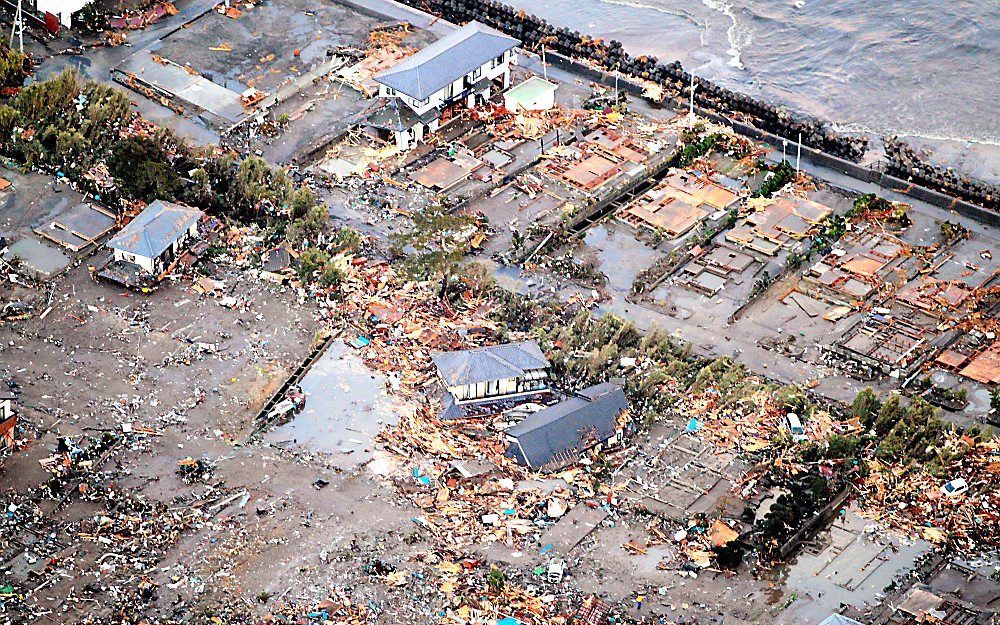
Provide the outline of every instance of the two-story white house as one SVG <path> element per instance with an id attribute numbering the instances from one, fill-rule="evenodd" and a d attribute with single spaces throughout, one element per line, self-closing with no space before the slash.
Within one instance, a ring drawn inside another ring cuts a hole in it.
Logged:
<path id="1" fill-rule="evenodd" d="M 509 399 L 528 397 L 548 390 L 548 375 L 550 364 L 535 340 L 459 351 L 432 353 L 431 358 L 435 365 L 444 389 L 444 419 L 457 418 L 463 405 Z"/>
<path id="2" fill-rule="evenodd" d="M 197 209 L 173 203 L 156 200 L 150 204 L 112 238 L 107 245 L 113 250 L 114 260 L 135 265 L 148 275 L 157 276 L 166 270 L 174 259 L 182 252 L 188 242 L 198 236 L 198 227 L 204 213 Z"/>
<path id="3" fill-rule="evenodd" d="M 516 49 L 520 41 L 477 22 L 470 22 L 375 77 L 379 87 L 379 97 L 386 105 L 368 118 L 368 126 L 391 133 L 400 148 L 404 150 L 438 128 L 443 110 L 457 104 L 464 104 L 471 108 L 490 97 L 494 86 L 504 90 L 510 87 L 512 66 L 516 61 Z"/>

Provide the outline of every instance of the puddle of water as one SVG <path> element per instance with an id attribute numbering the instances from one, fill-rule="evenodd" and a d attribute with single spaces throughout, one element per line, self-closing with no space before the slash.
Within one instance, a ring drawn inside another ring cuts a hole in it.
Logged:
<path id="1" fill-rule="evenodd" d="M 408 406 L 386 393 L 386 377 L 369 369 L 355 350 L 340 341 L 335 341 L 306 374 L 300 385 L 307 398 L 304 409 L 293 417 L 291 421 L 268 432 L 264 439 L 270 444 L 336 455 L 344 459 L 344 464 L 353 465 L 369 460 L 372 456 L 372 442 L 374 437 L 384 426 L 396 423 Z"/>
<path id="2" fill-rule="evenodd" d="M 909 540 L 873 527 L 849 507 L 830 530 L 818 540 L 819 549 L 804 548 L 778 575 L 784 578 L 785 599 L 794 591 L 796 599 L 777 622 L 781 625 L 820 621 L 843 604 L 859 607 L 874 603 L 878 594 L 897 576 L 911 570 L 916 559 L 931 549 L 931 545 L 921 540 Z"/>
<path id="3" fill-rule="evenodd" d="M 631 289 L 632 283 L 639 271 L 651 265 L 661 254 L 635 238 L 631 233 L 609 228 L 606 224 L 601 224 L 588 230 L 584 238 L 584 244 L 597 250 L 600 261 L 600 269 L 609 279 L 609 286 L 616 291 L 625 292 Z"/>

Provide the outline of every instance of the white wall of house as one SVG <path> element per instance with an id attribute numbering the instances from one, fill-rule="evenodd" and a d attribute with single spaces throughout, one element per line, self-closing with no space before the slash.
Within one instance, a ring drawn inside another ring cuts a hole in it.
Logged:
<path id="1" fill-rule="evenodd" d="M 196 221 L 191 227 L 157 258 L 151 258 L 122 251 L 114 248 L 113 254 L 114 260 L 128 262 L 137 265 L 149 274 L 158 275 L 166 268 L 166 260 L 176 258 L 188 241 L 197 236 L 198 232 L 198 224 Z"/>
<path id="2" fill-rule="evenodd" d="M 512 394 L 518 392 L 518 382 L 519 378 L 510 378 L 506 379 L 459 386 L 449 387 L 448 390 L 457 401 L 466 401 Z"/>
<path id="3" fill-rule="evenodd" d="M 535 392 L 547 388 L 547 374 L 540 370 L 528 372 L 525 377 L 518 377 L 478 383 L 474 384 L 448 387 L 447 389 L 457 402 L 470 401 Z"/>
<path id="4" fill-rule="evenodd" d="M 116 248 L 114 251 L 114 260 L 127 262 L 137 265 L 150 274 L 156 274 L 156 264 L 158 259 L 154 259 L 125 252 Z"/>
<path id="5" fill-rule="evenodd" d="M 396 91 L 384 85 L 379 86 L 379 97 L 383 98 L 398 97 L 420 116 L 434 108 L 450 104 L 472 84 L 485 78 L 492 80 L 503 77 L 504 89 L 510 86 L 511 65 L 516 58 L 515 50 L 510 50 L 502 55 L 481 66 L 481 67 L 433 94 L 425 100 L 419 101 L 411 97 Z"/>

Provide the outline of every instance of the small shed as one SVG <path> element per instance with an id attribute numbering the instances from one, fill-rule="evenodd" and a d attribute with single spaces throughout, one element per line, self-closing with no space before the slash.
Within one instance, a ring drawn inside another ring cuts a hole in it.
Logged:
<path id="1" fill-rule="evenodd" d="M 537 76 L 533 76 L 527 80 L 510 89 L 504 93 L 504 104 L 507 109 L 512 112 L 548 110 L 554 107 L 557 85 Z"/>

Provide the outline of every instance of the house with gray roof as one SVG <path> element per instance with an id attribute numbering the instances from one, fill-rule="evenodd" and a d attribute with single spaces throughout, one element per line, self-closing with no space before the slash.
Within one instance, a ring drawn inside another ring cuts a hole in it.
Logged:
<path id="1" fill-rule="evenodd" d="M 609 447 L 622 442 L 629 429 L 627 423 L 622 423 L 621 417 L 627 408 L 627 402 L 622 386 L 612 383 L 602 383 L 582 390 L 569 398 L 531 414 L 519 423 L 507 429 L 505 433 L 508 440 L 507 457 L 534 470 L 554 470 L 576 461 L 583 452 L 594 448 Z"/>
<path id="2" fill-rule="evenodd" d="M 492 401 L 529 395 L 547 390 L 549 362 L 535 341 L 522 342 L 457 351 L 433 353 L 431 357 L 443 385 L 447 393 L 446 404 L 456 406 L 477 402 Z"/>
<path id="3" fill-rule="evenodd" d="M 511 81 L 511 66 L 516 62 L 516 49 L 520 41 L 477 22 L 472 21 L 374 77 L 379 86 L 379 98 L 386 102 L 386 107 L 372 114 L 369 126 L 387 132 L 403 150 L 438 128 L 442 112 L 451 105 L 464 104 L 471 108 L 490 97 L 493 87 L 508 89 Z"/>
<path id="4" fill-rule="evenodd" d="M 188 242 L 198 236 L 198 227 L 205 213 L 200 210 L 177 204 L 156 200 L 150 204 L 122 229 L 107 244 L 113 251 L 113 261 L 136 265 L 141 271 L 153 276 L 163 273 L 178 256 Z"/>

